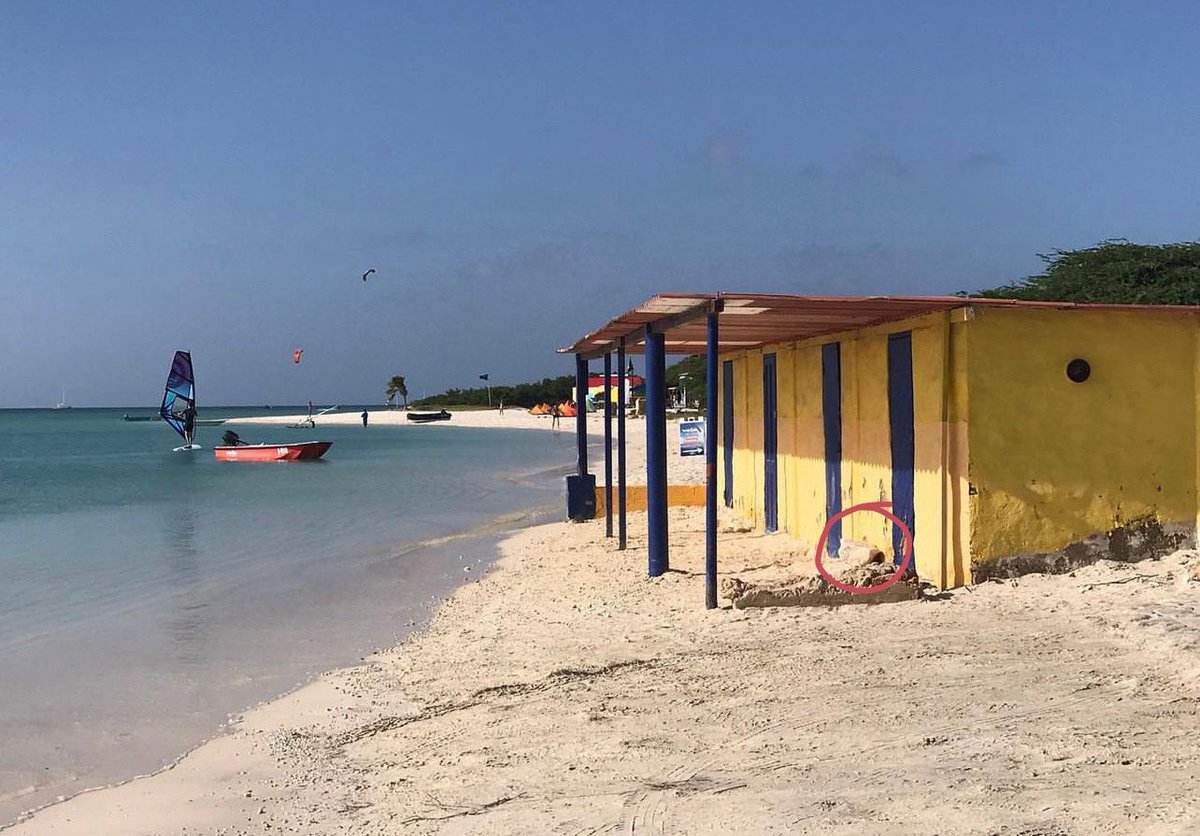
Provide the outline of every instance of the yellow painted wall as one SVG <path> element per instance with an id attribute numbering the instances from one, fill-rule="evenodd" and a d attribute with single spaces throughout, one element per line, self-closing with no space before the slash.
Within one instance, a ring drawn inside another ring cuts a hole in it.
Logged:
<path id="1" fill-rule="evenodd" d="M 891 461 L 887 390 L 887 333 L 859 332 L 853 338 L 841 340 L 842 404 L 842 507 L 891 499 Z M 891 525 L 883 516 L 872 513 L 857 513 L 843 519 L 842 538 L 861 540 L 874 544 L 890 555 L 892 551 Z"/>
<path id="2" fill-rule="evenodd" d="M 734 447 L 734 511 L 760 527 L 764 525 L 763 512 L 764 478 L 763 469 L 762 352 L 742 354 L 734 359 L 734 390 L 735 394 L 734 417 L 735 442 Z"/>
<path id="3" fill-rule="evenodd" d="M 968 424 L 969 406 L 969 364 L 971 332 L 964 310 L 955 310 L 946 315 L 948 327 L 944 334 L 947 340 L 945 350 L 948 381 L 945 397 L 947 419 L 943 428 L 946 451 L 946 466 L 941 481 L 943 491 L 941 498 L 943 512 L 941 552 L 943 588 L 954 587 L 969 583 L 971 518 L 969 470 L 970 457 Z"/>
<path id="4" fill-rule="evenodd" d="M 890 444 L 887 395 L 887 334 L 907 330 L 913 331 L 916 536 L 917 568 L 921 575 L 940 585 L 962 581 L 963 552 L 967 544 L 965 346 L 952 347 L 950 333 L 962 334 L 962 324 L 950 325 L 951 315 L 939 314 L 837 335 L 842 358 L 842 506 L 891 498 Z M 767 346 L 763 349 L 725 355 L 734 362 L 735 431 L 734 509 L 763 527 L 762 386 L 762 353 L 776 353 L 779 412 L 779 489 L 780 530 L 814 545 L 826 520 L 821 346 L 832 337 Z M 879 515 L 862 513 L 843 521 L 843 537 L 867 540 L 892 554 L 891 524 Z M 952 393 L 943 388 L 943 368 L 957 359 L 950 376 Z"/>
<path id="5" fill-rule="evenodd" d="M 1148 514 L 1166 523 L 1194 523 L 1197 518 L 1197 318 L 1188 315 L 1125 311 L 1003 309 L 976 307 L 970 326 L 969 405 L 970 479 L 978 494 L 970 498 L 970 557 L 977 563 L 1005 556 L 1052 551 Z M 1086 358 L 1092 367 L 1091 379 L 1079 385 L 1066 378 L 1065 365 L 1074 357 Z"/>
<path id="6" fill-rule="evenodd" d="M 1129 311 L 1053 310 L 975 306 L 838 335 L 842 355 L 843 506 L 892 497 L 886 385 L 887 333 L 912 330 L 915 450 L 915 552 L 920 575 L 944 588 L 971 582 L 971 565 L 1004 556 L 1053 551 L 1148 514 L 1168 524 L 1200 525 L 1200 444 L 1197 439 L 1200 410 L 1200 319 L 1192 315 Z M 820 346 L 834 337 L 768 346 L 777 356 L 780 429 L 780 529 L 814 544 L 825 521 L 824 466 Z M 761 527 L 763 498 L 761 350 L 733 353 L 737 426 L 734 468 L 734 507 Z M 843 536 L 868 540 L 891 554 L 891 534 L 878 516 L 854 515 L 844 522 Z M 1091 380 L 1074 385 L 1064 375 L 1067 362 L 1078 355 L 1093 364 Z"/>
<path id="7" fill-rule="evenodd" d="M 792 348 L 791 385 L 792 402 L 789 406 L 792 426 L 789 438 L 792 446 L 787 450 L 786 468 L 788 487 L 786 506 L 781 505 L 780 527 L 794 537 L 808 541 L 814 545 L 826 518 L 824 481 L 825 475 L 822 391 L 821 350 L 819 344 Z"/>

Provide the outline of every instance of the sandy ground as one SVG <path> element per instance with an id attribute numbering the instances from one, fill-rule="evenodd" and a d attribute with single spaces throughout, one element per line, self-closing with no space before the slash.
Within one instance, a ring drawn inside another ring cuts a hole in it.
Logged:
<path id="1" fill-rule="evenodd" d="M 548 431 L 574 434 L 575 418 L 560 418 L 560 427 L 554 428 L 550 416 L 535 416 L 520 408 L 508 408 L 502 415 L 496 410 L 452 411 L 452 418 L 448 421 L 425 426 L 408 421 L 403 410 L 382 409 L 369 411 L 369 426 L 403 427 L 410 431 L 427 431 L 430 426 Z M 668 449 L 668 481 L 672 484 L 698 484 L 704 481 L 704 456 L 679 457 L 678 452 L 678 420 L 669 420 L 667 429 Z M 645 421 L 641 418 L 629 418 L 626 425 L 627 445 L 627 479 L 629 484 L 645 484 Z M 307 417 L 302 414 L 228 419 L 226 425 L 247 425 L 233 428 L 248 442 L 256 439 L 252 425 L 282 425 L 298 423 Z M 597 484 L 603 484 L 602 450 L 603 438 L 603 417 L 594 413 L 588 416 L 588 431 L 592 446 L 590 469 L 597 474 Z M 361 412 L 341 412 L 315 417 L 317 428 L 326 425 L 357 425 L 361 423 Z M 613 424 L 614 446 L 617 431 L 615 418 Z"/>
<path id="2" fill-rule="evenodd" d="M 1182 580 L 1185 554 L 1137 565 L 1099 564 L 1070 576 L 1035 576 L 889 605 L 751 610 L 703 610 L 701 509 L 672 510 L 673 571 L 655 581 L 645 577 L 644 519 L 634 517 L 629 552 L 615 552 L 600 523 L 547 525 L 509 536 L 497 568 L 447 601 L 426 633 L 247 714 L 233 733 L 201 747 L 169 771 L 48 808 L 12 834 L 276 834 L 689 833 L 1002 834 L 1028 836 L 1105 833 L 1184 834 L 1200 832 L 1194 782 L 1200 774 L 1200 584 Z M 751 581 L 786 574 L 797 549 L 781 536 L 724 533 L 722 568 Z"/>

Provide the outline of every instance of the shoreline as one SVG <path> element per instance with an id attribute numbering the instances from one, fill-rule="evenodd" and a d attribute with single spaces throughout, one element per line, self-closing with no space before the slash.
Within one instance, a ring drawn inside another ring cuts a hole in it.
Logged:
<path id="1" fill-rule="evenodd" d="M 1039 827 L 1041 832 L 1191 833 L 1196 824 L 1188 782 L 1200 767 L 1192 736 L 1200 709 L 1200 606 L 1196 587 L 1179 584 L 1188 554 L 1134 565 L 1101 563 L 1069 576 L 1028 576 L 1017 583 L 987 584 L 921 601 L 863 607 L 705 611 L 702 604 L 702 515 L 697 508 L 671 511 L 674 571 L 652 581 L 644 576 L 644 515 L 631 515 L 630 552 L 616 553 L 599 523 L 550 523 L 509 533 L 490 572 L 444 599 L 426 627 L 401 643 L 245 713 L 230 733 L 204 744 L 167 771 L 48 807 L 10 832 L 68 834 L 195 832 L 238 833 L 452 833 L 650 830 L 683 832 L 996 833 Z M 794 541 L 726 528 L 721 534 L 724 572 L 753 580 L 787 573 L 798 556 Z"/>
<path id="2" fill-rule="evenodd" d="M 433 607 L 495 559 L 498 542 L 512 529 L 543 523 L 556 507 L 554 485 L 568 468 L 558 448 L 515 435 L 476 433 L 465 455 L 447 456 L 478 477 L 449 476 L 415 483 L 428 501 L 396 504 L 398 497 L 364 482 L 370 492 L 344 527 L 312 540 L 313 549 L 293 551 L 287 539 L 263 540 L 266 563 L 230 561 L 165 559 L 164 580 L 123 606 L 91 614 L 101 629 L 86 631 L 74 622 L 37 634 L 38 648 L 23 647 L 8 671 L 13 697 L 7 721 L 13 729 L 4 769 L 0 829 L 78 794 L 160 771 L 203 743 L 228 732 L 232 716 L 287 693 L 327 672 L 394 644 L 431 617 Z M 24 703 L 22 690 L 55 677 L 54 670 L 75 671 L 60 702 L 68 711 L 46 711 L 43 698 Z M 392 433 L 375 436 L 385 449 L 440 450 L 448 441 L 406 445 Z M 312 474 L 323 482 L 329 469 L 282 468 L 264 472 L 275 481 L 293 473 Z M 445 489 L 461 484 L 466 505 Z M 167 570 L 184 570 L 201 567 L 179 580 Z M 213 552 L 211 541 L 200 540 L 199 553 Z M 135 513 L 158 519 L 138 506 Z M 97 661 L 78 665 L 77 658 Z"/>
<path id="3" fill-rule="evenodd" d="M 90 786 L 19 813 L 15 819 L 0 823 L 0 832 L 14 831 L 37 818 L 40 826 L 43 813 L 85 796 L 117 789 L 170 772 L 195 752 L 233 733 L 248 714 L 286 699 L 336 672 L 355 668 L 374 656 L 401 646 L 428 627 L 442 605 L 462 587 L 474 583 L 491 572 L 500 556 L 500 544 L 515 532 L 546 524 L 557 508 L 557 503 L 543 503 L 516 509 L 458 530 L 405 543 L 398 543 L 370 563 L 373 567 L 390 566 L 418 552 L 435 557 L 449 547 L 472 546 L 475 553 L 463 576 L 432 596 L 433 605 L 408 613 L 411 618 L 394 629 L 400 638 L 385 642 L 365 651 L 358 661 L 311 673 L 281 692 L 273 693 L 229 714 L 220 726 L 156 769 L 134 775 L 116 782 Z M 529 475 L 557 472 L 563 468 L 533 470 Z M 19 794 L 9 798 L 15 800 L 23 796 Z M 91 828 L 80 832 L 94 832 Z"/>
<path id="4" fill-rule="evenodd" d="M 452 419 L 425 424 L 408 420 L 407 416 L 429 410 L 390 408 L 368 409 L 368 429 L 374 426 L 404 426 L 408 427 L 435 426 L 553 430 L 550 416 L 531 415 L 525 408 L 508 408 L 501 414 L 498 409 L 479 408 L 455 411 L 450 409 Z M 296 424 L 310 419 L 306 413 L 228 417 L 224 424 L 265 425 Z M 322 425 L 351 426 L 361 424 L 361 411 L 340 411 L 312 416 L 318 428 Z M 574 418 L 561 417 L 559 431 L 574 433 Z M 600 414 L 592 413 L 588 417 L 589 434 L 593 434 L 593 428 L 602 427 Z M 627 426 L 643 420 L 630 418 Z"/>
<path id="5" fill-rule="evenodd" d="M 544 524 L 556 515 L 559 503 L 552 502 L 518 508 L 469 527 L 432 538 L 421 539 L 389 549 L 370 562 L 375 572 L 389 572 L 413 553 L 433 549 L 444 549 L 451 544 L 466 541 L 487 542 L 489 571 L 498 551 L 500 542 L 514 531 Z M 233 711 L 212 730 L 155 769 L 142 771 L 115 783 L 105 783 L 89 786 L 13 814 L 17 817 L 0 824 L 0 830 L 6 830 L 80 796 L 123 786 L 131 781 L 153 777 L 171 769 L 197 749 L 230 733 L 237 717 L 249 709 L 244 706 Z M 566 465 L 548 467 L 540 466 L 496 471 L 499 481 L 528 488 L 540 482 L 561 482 L 561 476 L 574 468 Z M 513 427 L 495 413 L 484 412 L 475 419 L 472 429 L 551 429 L 548 419 L 537 422 L 535 416 L 522 415 L 526 427 Z M 313 671 L 287 689 L 248 704 L 252 708 L 283 697 L 333 671 L 344 669 L 342 664 L 323 671 Z M 471 579 L 462 579 L 438 593 L 434 608 L 423 608 L 416 619 L 423 629 L 443 601 Z M 633 429 L 642 422 L 630 423 L 629 442 L 631 462 L 639 462 L 644 470 L 644 433 Z M 692 478 L 677 473 L 679 463 L 697 472 L 695 458 L 679 459 L 671 471 L 677 478 Z M 271 424 L 293 420 L 290 416 L 272 416 L 267 419 L 250 419 L 255 424 Z M 8 801 L 13 802 L 25 795 L 36 796 L 45 792 L 45 787 L 10 795 Z M 630 468 L 631 484 L 639 481 L 637 464 Z M 396 646 L 394 641 L 373 647 L 373 653 Z M 402 643 L 413 630 L 397 628 Z M 395 411 L 398 425 L 403 421 L 403 413 Z M 568 425 L 562 431 L 573 434 L 574 428 Z M 593 450 L 596 437 L 589 438 Z M 340 424 L 353 424 L 343 419 Z"/>
<path id="6" fill-rule="evenodd" d="M 366 432 L 379 427 L 405 427 L 413 431 L 436 432 L 441 428 L 504 429 L 561 433 L 567 437 L 575 436 L 574 418 L 562 418 L 559 429 L 552 428 L 550 417 L 530 415 L 525 409 L 513 408 L 500 415 L 497 410 L 479 409 L 455 412 L 451 421 L 420 424 L 407 421 L 405 411 L 398 409 L 383 409 L 371 412 Z M 681 457 L 678 452 L 678 426 L 681 418 L 667 417 L 668 454 L 668 479 L 671 484 L 702 484 L 704 480 L 704 456 Z M 627 483 L 631 485 L 645 484 L 645 422 L 643 418 L 628 419 L 626 427 Z M 597 477 L 597 485 L 603 485 L 602 457 L 603 425 L 602 415 L 591 413 L 588 420 L 589 468 Z M 307 419 L 304 414 L 271 416 L 233 417 L 226 420 L 225 426 L 254 427 L 281 427 Z M 318 418 L 314 432 L 318 432 L 323 424 L 335 426 L 350 426 L 362 424 L 358 413 L 332 413 Z M 613 439 L 615 460 L 616 432 L 614 420 Z"/>

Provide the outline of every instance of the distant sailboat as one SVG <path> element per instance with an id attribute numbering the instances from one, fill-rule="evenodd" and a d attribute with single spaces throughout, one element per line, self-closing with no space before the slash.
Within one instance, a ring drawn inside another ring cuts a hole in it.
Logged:
<path id="1" fill-rule="evenodd" d="M 62 391 L 62 400 L 56 405 L 51 409 L 58 410 L 68 410 L 72 408 L 66 401 L 65 390 L 65 386 Z"/>
<path id="2" fill-rule="evenodd" d="M 166 384 L 162 403 L 159 410 L 160 415 L 184 440 L 184 446 L 174 448 L 175 452 L 200 450 L 201 446 L 194 444 L 194 429 L 196 421 L 195 383 L 190 351 L 177 351 L 174 355 Z"/>

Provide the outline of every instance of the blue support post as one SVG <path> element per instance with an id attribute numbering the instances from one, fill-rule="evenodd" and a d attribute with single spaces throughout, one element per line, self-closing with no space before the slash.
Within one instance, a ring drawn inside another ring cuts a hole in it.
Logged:
<path id="1" fill-rule="evenodd" d="M 717 598 L 717 442 L 719 337 L 718 312 L 714 310 L 707 315 L 706 394 L 706 423 L 705 446 L 706 470 L 705 581 L 706 608 L 710 609 L 718 607 Z"/>
<path id="2" fill-rule="evenodd" d="M 586 403 L 588 376 L 588 362 L 582 355 L 576 354 L 576 431 L 577 453 L 577 471 L 579 476 L 586 476 L 588 472 L 587 451 L 587 416 Z"/>
<path id="3" fill-rule="evenodd" d="M 617 354 L 618 378 L 617 438 L 618 486 L 618 550 L 625 550 L 627 545 L 626 510 L 626 369 L 626 347 L 625 338 L 621 337 Z"/>
<path id="4" fill-rule="evenodd" d="M 648 514 L 648 572 L 651 577 L 658 577 L 669 570 L 667 465 L 665 367 L 665 336 L 659 333 L 648 332 L 645 339 L 646 355 L 647 510 Z"/>
<path id="5" fill-rule="evenodd" d="M 605 445 L 604 460 L 605 489 L 605 536 L 611 538 L 613 534 L 613 518 L 612 461 L 612 429 L 611 374 L 612 355 L 610 351 L 604 355 L 604 390 L 603 399 L 604 421 L 604 441 Z"/>

